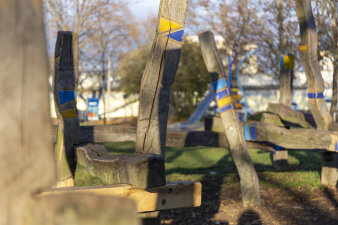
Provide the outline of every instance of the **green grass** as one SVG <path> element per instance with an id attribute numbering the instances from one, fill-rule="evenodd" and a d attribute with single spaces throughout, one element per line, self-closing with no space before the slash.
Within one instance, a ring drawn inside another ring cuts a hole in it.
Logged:
<path id="1" fill-rule="evenodd" d="M 184 148 L 172 147 L 168 147 L 166 151 L 166 172 L 168 181 L 175 180 L 211 180 L 220 178 L 226 183 L 238 182 L 236 169 L 231 156 L 228 150 L 223 148 L 201 147 L 190 147 Z M 272 158 L 271 153 L 256 149 L 258 150 L 250 150 L 249 153 L 256 169 L 260 180 L 260 185 L 271 188 L 277 188 L 281 187 L 289 189 L 298 189 L 310 190 L 314 188 L 318 189 L 322 188 L 320 184 L 320 169 L 323 163 L 320 153 L 303 151 L 289 151 L 289 170 L 277 173 L 272 164 Z M 85 167 L 78 166 L 76 173 L 76 185 L 80 186 L 87 185 L 103 185 L 103 182 L 98 179 L 93 177 L 88 174 Z M 106 143 L 104 144 L 111 154 L 128 154 L 133 153 L 135 144 L 132 142 L 125 142 L 121 143 Z"/>

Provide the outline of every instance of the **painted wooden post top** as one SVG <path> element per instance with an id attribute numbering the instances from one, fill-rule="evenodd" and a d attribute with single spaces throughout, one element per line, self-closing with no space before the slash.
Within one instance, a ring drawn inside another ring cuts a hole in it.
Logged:
<path id="1" fill-rule="evenodd" d="M 280 58 L 280 68 L 282 71 L 289 70 L 293 70 L 294 68 L 295 56 L 293 54 L 290 54 L 286 55 L 281 55 Z"/>

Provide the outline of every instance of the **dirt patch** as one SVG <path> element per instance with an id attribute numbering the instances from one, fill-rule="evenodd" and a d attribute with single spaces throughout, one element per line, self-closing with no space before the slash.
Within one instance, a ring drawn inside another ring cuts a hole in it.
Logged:
<path id="1" fill-rule="evenodd" d="M 161 212 L 162 224 L 174 224 L 205 225 L 209 224 L 232 225 L 305 225 L 313 224 L 314 225 L 338 225 L 338 191 L 334 188 L 330 189 L 326 188 L 322 190 L 314 189 L 309 194 L 309 190 L 292 190 L 285 188 L 273 188 L 261 187 L 261 199 L 262 205 L 253 207 L 245 208 L 242 206 L 240 189 L 239 183 L 224 184 L 216 178 L 213 180 L 202 181 L 203 189 L 202 206 L 198 208 L 177 209 Z"/>

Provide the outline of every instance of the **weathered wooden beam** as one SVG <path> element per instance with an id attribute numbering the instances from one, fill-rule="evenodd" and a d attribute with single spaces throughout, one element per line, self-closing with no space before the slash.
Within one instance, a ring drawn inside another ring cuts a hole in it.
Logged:
<path id="1" fill-rule="evenodd" d="M 303 66 L 307 79 L 308 89 L 309 107 L 316 122 L 318 130 L 319 129 L 327 130 L 329 126 L 332 121 L 332 118 L 326 104 L 323 93 L 324 89 L 324 82 L 321 74 L 317 56 L 317 34 L 315 20 L 312 11 L 311 0 L 295 0 L 296 6 L 296 12 L 298 19 L 300 27 L 300 35 L 301 39 L 300 48 L 300 54 Z M 338 178 L 338 167 L 337 167 L 329 172 L 324 169 L 326 167 L 331 167 L 329 163 L 328 165 L 324 165 L 322 172 L 322 178 L 326 176 L 325 180 L 333 180 L 328 177 L 334 177 Z M 336 181 L 331 185 L 336 185 L 337 181 Z"/>
<path id="2" fill-rule="evenodd" d="M 30 194 L 38 189 L 47 187 L 55 182 L 55 168 L 52 147 L 51 126 L 48 95 L 48 67 L 46 45 L 44 33 L 43 15 L 40 1 L 5 0 L 0 2 L 0 58 L 0 100 L 1 104 L 0 111 L 0 144 L 0 169 L 1 173 L 0 184 L 0 225 L 21 225 L 26 204 Z"/>
<path id="3" fill-rule="evenodd" d="M 24 225 L 43 225 L 48 224 L 52 225 L 65 224 L 80 225 L 84 224 L 89 225 L 97 225 L 112 224 L 112 220 L 114 225 L 141 225 L 136 209 L 136 203 L 131 199 L 108 196 L 100 196 L 88 193 L 62 193 L 58 195 L 50 195 L 32 199 L 32 200 L 28 206 L 24 219 Z"/>
<path id="4" fill-rule="evenodd" d="M 260 200 L 259 185 L 258 178 L 250 157 L 248 153 L 248 149 L 245 140 L 241 131 L 241 127 L 232 101 L 232 97 L 228 87 L 227 87 L 225 79 L 225 70 L 223 64 L 216 46 L 213 34 L 208 31 L 199 34 L 199 39 L 203 57 L 215 89 L 218 107 L 221 114 L 222 121 L 227 139 L 229 143 L 231 153 L 240 177 L 240 181 L 243 205 L 245 206 L 254 205 L 260 205 Z"/>
<path id="5" fill-rule="evenodd" d="M 279 116 L 275 114 L 267 113 L 263 113 L 261 118 L 261 122 L 266 123 L 274 124 L 275 125 L 281 127 L 285 127 Z"/>
<path id="6" fill-rule="evenodd" d="M 294 66 L 294 59 L 295 59 L 294 55 L 290 54 L 286 55 L 284 55 L 280 56 L 280 92 L 279 103 L 290 107 L 292 102 L 292 91 L 293 87 L 292 82 L 293 84 L 294 70 L 293 72 Z"/>
<path id="7" fill-rule="evenodd" d="M 318 61 L 317 52 L 317 34 L 315 20 L 312 11 L 311 0 L 295 0 L 296 6 L 296 13 L 298 18 L 300 29 L 300 36 L 301 40 L 300 47 L 300 53 L 301 59 L 303 66 L 307 79 L 308 90 L 309 106 L 317 125 L 317 129 L 327 130 L 329 125 L 333 121 L 326 104 L 323 93 L 324 89 L 324 82 L 322 78 Z"/>
<path id="8" fill-rule="evenodd" d="M 126 184 L 85 187 L 69 187 L 53 189 L 49 191 L 43 192 L 38 195 L 39 197 L 50 196 L 56 196 L 68 193 L 83 193 L 100 195 L 105 196 L 113 196 L 130 198 L 136 202 L 138 212 L 148 212 L 153 211 L 173 209 L 187 207 L 197 207 L 201 205 L 202 184 L 198 182 L 188 181 L 178 181 L 176 182 L 169 182 L 164 186 L 162 186 L 145 190 L 137 188 L 131 185 Z"/>
<path id="9" fill-rule="evenodd" d="M 55 109 L 58 121 L 58 137 L 55 151 L 57 170 L 57 187 L 74 186 L 74 177 L 76 166 L 74 151 L 73 149 L 75 144 L 79 144 L 80 133 L 79 124 L 79 120 L 77 115 L 76 100 L 76 92 L 78 80 L 78 74 L 77 70 L 78 64 L 78 36 L 71 32 L 63 31 L 59 31 L 57 35 L 57 39 L 55 47 L 54 74 L 54 97 Z"/>
<path id="10" fill-rule="evenodd" d="M 255 122 L 256 123 L 249 123 L 244 125 L 244 131 L 247 142 L 248 141 L 268 142 L 287 149 L 289 150 L 294 149 L 323 149 L 334 152 L 338 150 L 338 146 L 336 146 L 337 140 L 337 132 L 309 129 L 298 128 L 288 129 L 276 126 L 272 124 Z"/>
<path id="11" fill-rule="evenodd" d="M 167 123 L 169 106 L 170 87 L 174 80 L 178 66 L 180 58 L 185 19 L 187 10 L 188 0 L 161 0 L 158 17 L 156 34 L 150 56 L 146 67 L 143 76 L 140 89 L 139 113 L 138 117 L 136 143 L 136 153 L 147 153 L 160 154 L 164 158 L 165 152 Z"/>
<path id="12" fill-rule="evenodd" d="M 94 145 L 88 144 L 83 146 L 78 146 L 75 148 L 77 161 L 80 165 L 85 166 L 90 175 L 98 177 L 107 184 L 119 184 L 121 183 L 134 185 L 138 188 L 143 189 L 165 185 L 165 175 L 164 160 L 160 155 L 152 154 L 142 154 L 120 155 L 109 155 L 106 149 L 103 145 Z"/>
<path id="13" fill-rule="evenodd" d="M 299 125 L 300 127 L 307 128 L 312 128 L 312 127 L 306 120 L 304 114 L 300 112 L 296 112 L 292 110 L 289 106 L 283 105 L 281 104 L 269 103 L 267 110 L 269 112 L 277 114 L 283 121 L 290 123 L 290 125 Z"/>

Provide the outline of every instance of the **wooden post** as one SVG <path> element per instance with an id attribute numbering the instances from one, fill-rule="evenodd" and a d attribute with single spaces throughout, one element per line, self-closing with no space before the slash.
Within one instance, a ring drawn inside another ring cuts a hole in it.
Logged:
<path id="1" fill-rule="evenodd" d="M 107 86 L 107 90 L 106 94 L 107 94 L 105 105 L 106 109 L 105 110 L 106 115 L 108 115 L 107 118 L 108 122 L 110 120 L 110 116 L 109 115 L 111 108 L 111 81 L 110 83 L 111 75 L 111 60 L 112 59 L 108 58 L 107 69 L 106 80 Z"/>
<path id="2" fill-rule="evenodd" d="M 199 34 L 199 39 L 202 51 L 203 57 L 215 88 L 218 107 L 220 111 L 225 133 L 229 143 L 231 153 L 239 174 L 241 187 L 243 206 L 260 205 L 259 181 L 254 167 L 250 158 L 245 140 L 242 134 L 242 132 L 232 101 L 232 97 L 228 87 L 226 86 L 225 77 L 225 70 L 223 64 L 216 46 L 213 34 L 209 31 Z"/>
<path id="3" fill-rule="evenodd" d="M 280 56 L 280 92 L 279 103 L 286 106 L 291 107 L 292 101 L 292 87 L 294 72 L 293 70 L 294 66 L 294 55 L 290 54 L 286 55 L 284 55 Z M 275 150 L 273 153 L 273 163 L 274 167 L 278 170 L 282 170 L 287 168 L 288 164 L 287 162 L 288 158 L 288 151 L 276 145 L 274 148 Z"/>
<path id="4" fill-rule="evenodd" d="M 182 43 L 182 39 L 187 8 L 188 0 L 161 0 L 158 17 L 156 34 L 150 56 L 146 67 L 143 76 L 140 89 L 140 101 L 137 127 L 136 148 L 136 153 L 147 153 L 160 154 L 164 158 L 165 152 L 167 124 L 169 105 L 170 86 L 173 83 L 179 62 Z"/>
<path id="5" fill-rule="evenodd" d="M 76 91 L 78 80 L 78 36 L 71 32 L 63 31 L 59 31 L 57 37 L 55 49 L 54 78 L 54 96 L 55 108 L 58 120 L 58 136 L 55 153 L 57 168 L 57 187 L 74 186 L 74 177 L 76 166 L 74 150 L 74 145 L 79 143 L 79 136 L 80 132 L 79 125 L 79 120 L 77 115 L 76 100 Z"/>
<path id="6" fill-rule="evenodd" d="M 317 125 L 317 128 L 327 130 L 332 120 L 332 118 L 326 104 L 323 93 L 324 89 L 324 84 L 322 76 L 321 76 L 319 64 L 317 58 L 317 34 L 315 20 L 312 11 L 311 0 L 295 0 L 296 4 L 296 11 L 300 27 L 301 44 L 300 45 L 300 53 L 303 65 L 307 78 L 308 88 L 309 106 Z M 335 186 L 338 178 L 338 171 L 337 167 L 332 167 L 330 161 L 334 161 L 334 157 L 326 162 L 326 164 L 322 169 L 322 181 L 325 180 L 331 181 L 329 185 Z M 334 153 L 329 156 L 333 157 Z M 330 179 L 330 177 L 334 178 L 336 179 Z"/>

